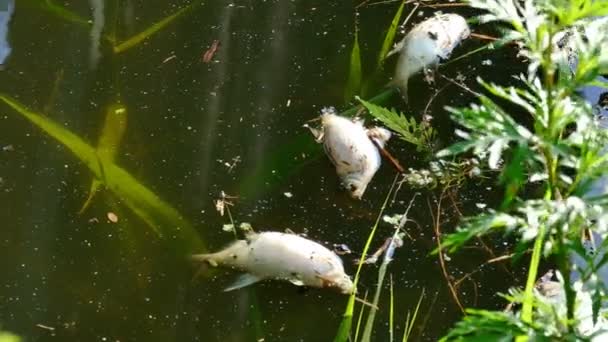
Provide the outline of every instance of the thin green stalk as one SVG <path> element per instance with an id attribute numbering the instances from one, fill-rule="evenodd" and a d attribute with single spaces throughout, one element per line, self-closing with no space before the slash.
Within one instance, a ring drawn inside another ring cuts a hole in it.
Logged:
<path id="1" fill-rule="evenodd" d="M 389 244 L 385 251 L 383 260 L 378 272 L 378 280 L 372 304 L 373 305 L 370 309 L 361 341 L 365 342 L 369 342 L 371 339 L 375 317 L 378 310 L 378 304 L 382 289 L 385 276 L 389 264 L 393 259 L 394 250 L 399 246 L 398 242 L 401 241 L 401 231 L 407 221 L 408 214 L 417 195 L 415 193 L 409 204 L 399 223 L 395 228 Z"/>
<path id="2" fill-rule="evenodd" d="M 389 318 L 389 341 L 392 342 L 394 341 L 394 286 L 392 274 L 390 274 L 390 297 Z"/>
<path id="3" fill-rule="evenodd" d="M 530 263 L 524 296 L 521 318 L 525 323 L 532 323 L 533 299 L 533 290 L 537 277 L 539 264 L 542 253 L 542 248 L 545 235 L 545 227 L 543 224 L 540 228 L 534 244 L 532 255 Z M 527 341 L 527 336 L 518 336 L 517 342 Z"/>
<path id="4" fill-rule="evenodd" d="M 423 289 L 421 293 L 415 309 L 412 315 L 410 317 L 410 313 L 409 310 L 407 316 L 406 321 L 404 327 L 404 331 L 403 335 L 402 342 L 406 342 L 408 341 L 410 336 L 419 311 L 420 306 L 423 298 L 424 298 L 425 290 Z"/>
<path id="5" fill-rule="evenodd" d="M 363 250 L 361 256 L 353 282 L 355 290 L 357 287 L 361 269 L 376 231 L 378 225 L 386 208 L 390 198 L 400 176 L 397 174 L 394 179 L 392 184 L 383 203 L 379 213 L 369 235 Z M 345 311 L 337 333 L 334 339 L 334 342 L 345 342 L 349 339 L 352 322 L 356 293 L 353 292 L 349 297 Z"/>
<path id="6" fill-rule="evenodd" d="M 358 338 L 362 320 L 364 312 L 365 312 L 366 305 L 361 305 L 361 310 L 360 308 L 359 315 L 357 320 L 357 324 L 355 330 L 355 335 L 353 341 L 358 341 Z M 368 292 L 367 290 L 365 293 L 364 299 L 362 299 L 366 302 L 367 302 Z"/>

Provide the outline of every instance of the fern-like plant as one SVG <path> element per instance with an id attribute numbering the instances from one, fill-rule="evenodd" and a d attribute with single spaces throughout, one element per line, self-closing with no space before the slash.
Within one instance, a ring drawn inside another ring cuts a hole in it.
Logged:
<path id="1" fill-rule="evenodd" d="M 436 136 L 436 131 L 428 123 L 422 122 L 418 122 L 412 117 L 408 118 L 402 113 L 397 112 L 395 109 L 390 109 L 368 102 L 358 97 L 357 98 L 369 112 L 373 116 L 389 128 L 398 134 L 401 139 L 416 146 L 417 151 L 430 155 L 434 152 L 434 148 Z"/>
<path id="2" fill-rule="evenodd" d="M 608 169 L 608 157 L 603 153 L 607 145 L 606 132 L 599 127 L 591 105 L 578 95 L 577 90 L 592 85 L 607 86 L 597 78 L 608 71 L 608 19 L 598 17 L 608 14 L 608 2 L 604 0 L 522 0 L 471 0 L 470 4 L 484 12 L 479 18 L 480 23 L 499 22 L 505 29 L 505 38 L 518 43 L 521 54 L 529 60 L 527 73 L 519 77 L 518 87 L 505 87 L 480 81 L 480 85 L 492 96 L 480 96 L 477 103 L 467 108 L 449 108 L 453 118 L 463 129 L 457 131 L 461 141 L 438 153 L 439 157 L 452 157 L 472 152 L 492 169 L 502 170 L 501 178 L 508 190 L 502 210 L 490 209 L 479 216 L 467 219 L 455 233 L 445 238 L 442 245 L 453 252 L 473 237 L 499 231 L 515 235 L 518 239 L 518 251 L 532 250 L 527 279 L 523 291 L 513 291 L 506 299 L 522 306 L 516 314 L 482 310 L 469 310 L 469 314 L 443 340 L 580 340 L 607 341 L 608 322 L 601 315 L 606 311 L 607 280 L 601 277 L 599 270 L 607 263 L 608 205 L 606 192 L 600 196 L 589 196 L 589 186 Z M 557 262 L 559 281 L 554 281 L 557 294 L 551 295 L 535 290 L 539 265 L 543 257 L 550 257 Z M 531 117 L 534 125 L 527 127 L 513 119 L 510 112 L 495 102 L 495 97 L 509 102 Z M 541 198 L 525 197 L 519 192 L 520 186 L 533 180 L 541 182 L 545 190 Z M 567 34 L 574 48 L 568 51 L 560 51 L 557 43 Z M 595 253 L 589 253 L 585 246 L 591 238 L 599 238 Z M 570 61 L 572 74 L 558 67 L 565 60 Z M 579 263 L 572 263 L 572 257 L 578 257 Z"/>

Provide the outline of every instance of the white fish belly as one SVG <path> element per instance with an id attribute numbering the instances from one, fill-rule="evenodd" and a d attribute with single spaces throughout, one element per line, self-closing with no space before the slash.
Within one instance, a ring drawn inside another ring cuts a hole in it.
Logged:
<path id="1" fill-rule="evenodd" d="M 335 166 L 339 176 L 343 176 L 353 173 L 362 173 L 371 172 L 373 175 L 380 165 L 380 156 L 376 147 L 369 138 L 364 127 L 360 124 L 345 118 L 334 116 L 324 126 L 324 148 Z"/>
<path id="2" fill-rule="evenodd" d="M 333 253 L 321 245 L 296 235 L 274 232 L 260 233 L 250 244 L 248 258 L 245 268 L 251 273 L 263 278 L 269 278 L 295 280 L 299 280 L 305 285 L 323 287 L 323 275 L 339 273 L 344 274 L 341 260 Z"/>

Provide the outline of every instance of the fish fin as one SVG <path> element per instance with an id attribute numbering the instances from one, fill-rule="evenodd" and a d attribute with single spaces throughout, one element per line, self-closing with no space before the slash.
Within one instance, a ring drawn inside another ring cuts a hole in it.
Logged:
<path id="1" fill-rule="evenodd" d="M 307 124 L 306 124 L 302 126 L 308 128 L 317 143 L 319 143 L 323 142 L 324 132 L 321 130 L 312 127 Z"/>
<path id="2" fill-rule="evenodd" d="M 408 97 L 407 93 L 408 87 L 408 80 L 403 81 L 401 78 L 397 77 L 395 78 L 394 78 L 386 84 L 386 87 L 395 87 L 399 89 L 399 92 L 405 103 L 408 103 Z"/>
<path id="3" fill-rule="evenodd" d="M 386 54 L 385 58 L 387 58 L 393 55 L 394 54 L 399 53 L 403 48 L 405 40 L 405 38 L 404 38 L 398 43 L 394 44 L 394 45 L 390 51 Z"/>
<path id="4" fill-rule="evenodd" d="M 373 139 L 383 148 L 386 143 L 391 137 L 392 133 L 383 127 L 375 126 L 365 131 L 370 139 Z"/>
<path id="5" fill-rule="evenodd" d="M 245 273 L 237 277 L 237 278 L 231 285 L 224 289 L 224 292 L 227 292 L 243 288 L 253 284 L 262 280 L 264 279 L 260 277 L 249 273 Z"/>
<path id="6" fill-rule="evenodd" d="M 206 263 L 213 267 L 217 267 L 218 265 L 217 260 L 213 259 L 212 254 L 196 254 L 190 256 L 190 260 L 193 262 L 198 263 Z"/>
<path id="7" fill-rule="evenodd" d="M 259 236 L 259 234 L 253 231 L 246 231 L 245 234 L 245 238 L 248 244 L 256 240 Z"/>
<path id="8" fill-rule="evenodd" d="M 303 281 L 299 279 L 295 278 L 291 278 L 293 279 L 288 279 L 291 283 L 297 286 L 303 286 L 305 285 Z"/>

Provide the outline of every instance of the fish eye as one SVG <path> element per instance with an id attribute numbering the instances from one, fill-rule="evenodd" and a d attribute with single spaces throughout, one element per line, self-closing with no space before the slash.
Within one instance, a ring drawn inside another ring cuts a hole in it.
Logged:
<path id="1" fill-rule="evenodd" d="M 358 188 L 356 185 L 352 184 L 350 184 L 350 190 L 351 192 L 355 192 Z"/>

